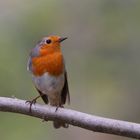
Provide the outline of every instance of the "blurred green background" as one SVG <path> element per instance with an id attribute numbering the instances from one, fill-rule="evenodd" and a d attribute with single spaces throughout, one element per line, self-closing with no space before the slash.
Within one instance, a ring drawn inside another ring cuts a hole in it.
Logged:
<path id="1" fill-rule="evenodd" d="M 10 97 L 14 96 L 18 98 L 28 100 L 38 95 L 33 86 L 30 75 L 26 70 L 26 66 L 30 50 L 35 46 L 36 42 L 44 36 L 53 35 L 67 36 L 69 39 L 62 43 L 62 48 L 64 53 L 68 74 L 68 78 L 71 97 L 71 105 L 66 107 L 92 114 L 111 118 L 125 120 L 138 123 L 140 122 L 140 105 L 139 101 L 140 97 L 140 0 L 87 0 L 83 1 L 79 0 L 73 0 L 69 1 L 63 0 L 39 0 L 41 1 L 33 0 L 0 0 L 0 84 L 0 96 L 5 96 Z M 130 139 L 117 136 L 96 133 L 75 127 L 71 126 L 67 129 L 63 129 L 55 130 L 52 125 L 52 122 L 46 122 L 42 123 L 40 119 L 30 117 L 18 114 L 0 112 L 0 139 L 3 140 L 55 140 L 69 140 L 73 139 L 88 140 L 128 140 Z M 39 103 L 43 103 L 40 99 Z"/>

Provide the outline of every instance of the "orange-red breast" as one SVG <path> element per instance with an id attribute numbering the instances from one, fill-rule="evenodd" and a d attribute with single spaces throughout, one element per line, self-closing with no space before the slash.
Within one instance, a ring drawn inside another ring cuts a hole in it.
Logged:
<path id="1" fill-rule="evenodd" d="M 65 104 L 67 98 L 69 103 L 70 101 L 69 90 L 68 88 L 67 75 L 65 67 L 64 59 L 61 50 L 60 43 L 66 39 L 68 38 L 64 37 L 66 38 L 62 38 L 58 36 L 48 36 L 50 37 L 45 37 L 40 41 L 37 44 L 32 50 L 28 61 L 28 70 L 31 72 L 32 76 L 33 82 L 35 86 L 43 100 L 46 104 L 50 103 L 50 105 L 58 107 L 63 107 L 63 104 Z M 54 126 L 55 128 L 64 127 L 68 127 L 68 124 L 66 124 L 60 121 L 54 121 Z M 33 101 L 37 101 L 36 100 L 39 96 L 33 100 Z"/>

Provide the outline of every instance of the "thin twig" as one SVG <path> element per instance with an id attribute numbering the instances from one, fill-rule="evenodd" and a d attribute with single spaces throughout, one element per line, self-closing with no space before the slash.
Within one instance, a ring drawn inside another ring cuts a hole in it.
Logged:
<path id="1" fill-rule="evenodd" d="M 117 135 L 134 138 L 140 139 L 140 124 L 133 123 L 129 122 L 111 119 L 100 117 L 83 113 L 73 110 L 68 109 L 60 108 L 55 112 L 56 108 L 48 105 L 44 105 L 36 104 L 32 106 L 32 112 L 29 112 L 29 105 L 25 103 L 27 101 L 23 100 L 10 98 L 3 97 L 0 97 L 0 111 L 9 112 L 11 112 L 23 114 L 39 118 L 49 120 L 60 120 L 72 125 L 87 129 L 87 130 L 91 130 L 95 132 L 98 132 L 112 134 Z"/>

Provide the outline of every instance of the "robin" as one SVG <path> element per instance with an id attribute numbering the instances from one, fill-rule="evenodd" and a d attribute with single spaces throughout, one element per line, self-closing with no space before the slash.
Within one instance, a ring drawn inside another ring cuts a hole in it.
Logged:
<path id="1" fill-rule="evenodd" d="M 37 44 L 31 51 L 29 59 L 27 68 L 30 72 L 32 75 L 32 79 L 35 86 L 39 94 L 39 96 L 38 96 L 31 101 L 29 101 L 30 103 L 30 110 L 31 112 L 31 107 L 36 101 L 40 96 L 46 104 L 50 103 L 50 105 L 55 106 L 57 111 L 58 107 L 64 107 L 62 106 L 66 103 L 66 99 L 70 104 L 70 98 L 68 85 L 67 76 L 63 55 L 61 51 L 61 48 L 60 43 L 65 40 L 67 39 L 67 37 L 61 38 L 63 37 L 55 36 L 48 36 L 50 37 L 45 37 L 40 41 Z M 54 121 L 53 124 L 55 128 L 59 128 L 62 127 L 66 128 L 69 126 L 63 122 L 59 121 Z"/>

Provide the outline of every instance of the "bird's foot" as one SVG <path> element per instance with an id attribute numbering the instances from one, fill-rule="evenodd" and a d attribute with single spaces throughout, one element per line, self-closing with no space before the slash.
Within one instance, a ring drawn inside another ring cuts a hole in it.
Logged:
<path id="1" fill-rule="evenodd" d="M 31 111 L 31 109 L 32 105 L 36 103 L 36 98 L 30 101 L 25 101 L 27 102 L 25 103 L 30 105 L 29 110 L 30 113 Z"/>
<path id="2" fill-rule="evenodd" d="M 29 112 L 31 112 L 31 108 L 33 104 L 35 104 L 37 99 L 42 96 L 39 96 L 41 95 L 38 96 L 32 100 L 30 101 L 26 101 L 26 103 L 28 103 L 30 105 Z"/>

